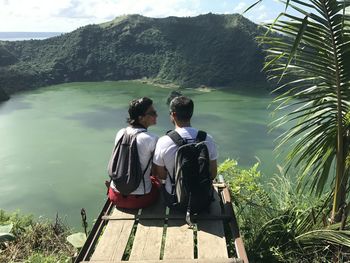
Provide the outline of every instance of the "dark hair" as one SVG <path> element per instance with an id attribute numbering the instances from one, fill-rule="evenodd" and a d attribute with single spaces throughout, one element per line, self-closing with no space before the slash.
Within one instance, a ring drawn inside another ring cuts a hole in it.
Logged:
<path id="1" fill-rule="evenodd" d="M 170 110 L 171 112 L 175 112 L 176 114 L 177 119 L 181 121 L 189 121 L 191 118 L 193 113 L 194 105 L 193 101 L 189 98 L 184 96 L 179 96 L 172 99 L 172 101 L 170 103 Z"/>
<path id="2" fill-rule="evenodd" d="M 153 103 L 153 102 L 150 98 L 146 97 L 141 97 L 143 98 L 132 100 L 129 104 L 129 110 L 128 108 L 129 117 L 127 120 L 127 122 L 131 125 L 138 125 L 139 123 L 139 118 L 140 116 L 144 116 L 147 110 Z"/>

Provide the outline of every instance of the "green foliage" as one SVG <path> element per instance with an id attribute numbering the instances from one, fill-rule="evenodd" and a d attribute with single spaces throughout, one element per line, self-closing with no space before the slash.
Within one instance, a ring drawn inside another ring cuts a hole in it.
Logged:
<path id="1" fill-rule="evenodd" d="M 49 256 L 41 254 L 42 253 L 35 253 L 29 257 L 24 263 L 71 263 L 72 261 L 72 259 L 66 255 L 49 255 Z"/>
<path id="2" fill-rule="evenodd" d="M 279 15 L 273 23 L 265 26 L 273 33 L 260 38 L 262 44 L 266 49 L 267 54 L 264 68 L 267 72 L 271 81 L 277 82 L 277 91 L 282 94 L 274 101 L 278 103 L 277 111 L 283 110 L 287 113 L 273 123 L 274 127 L 289 124 L 291 128 L 281 136 L 280 145 L 289 144 L 292 148 L 287 158 L 287 169 L 296 167 L 300 168 L 302 189 L 309 188 L 320 197 L 307 196 L 307 200 L 287 183 L 279 196 L 271 200 L 279 200 L 278 204 L 273 204 L 277 213 L 261 227 L 261 230 L 255 238 L 252 252 L 261 251 L 257 258 L 267 262 L 349 262 L 350 233 L 347 228 L 349 207 L 347 198 L 349 174 L 349 141 L 350 135 L 348 117 L 350 106 L 350 34 L 349 30 L 350 18 L 344 11 L 350 7 L 350 1 L 324 0 L 301 1 L 297 0 L 282 1 L 286 8 L 286 12 Z M 327 217 L 330 211 L 329 204 L 333 197 L 332 221 L 342 221 L 329 227 Z M 279 188 L 280 180 L 271 183 L 273 196 Z M 331 169 L 336 166 L 335 178 Z M 282 34 L 283 38 L 275 36 L 276 32 Z M 249 9 L 262 1 L 258 0 Z M 287 192 L 289 197 L 282 198 Z M 294 8 L 294 13 L 287 11 Z"/>
<path id="3" fill-rule="evenodd" d="M 4 225 L 0 225 L 0 233 L 10 233 L 13 227 L 13 224 L 8 224 Z"/>
<path id="4" fill-rule="evenodd" d="M 13 227 L 13 224 L 8 224 L 6 225 L 0 225 L 0 243 L 4 242 L 11 241 L 15 240 L 15 236 L 14 235 L 10 233 Z"/>
<path id="5" fill-rule="evenodd" d="M 227 159 L 219 166 L 218 170 L 218 174 L 223 175 L 230 188 L 231 193 L 233 197 L 233 202 L 240 206 L 245 206 L 246 204 L 268 206 L 270 205 L 270 200 L 267 194 L 263 189 L 260 183 L 261 174 L 258 169 L 259 163 L 257 163 L 252 167 L 248 169 L 243 169 L 238 167 L 238 162 L 232 159 Z"/>
<path id="6" fill-rule="evenodd" d="M 19 215 L 19 213 L 7 213 L 3 210 L 0 209 L 0 224 L 3 225 L 12 225 L 12 229 L 11 230 L 14 234 L 16 236 L 22 235 L 24 232 L 25 228 L 29 227 L 33 222 L 34 220 L 32 215 Z"/>
<path id="7" fill-rule="evenodd" d="M 341 251 L 341 257 L 346 263 L 350 237 L 349 230 L 338 231 L 339 226 L 329 229 L 325 214 L 329 213 L 329 208 L 324 205 L 328 203 L 328 194 L 318 197 L 298 193 L 294 184 L 289 178 L 285 176 L 282 170 L 280 175 L 276 175 L 268 182 L 264 182 L 256 164 L 252 167 L 247 169 L 240 168 L 235 160 L 227 160 L 219 166 L 219 174 L 223 175 L 229 186 L 237 218 L 250 261 L 257 262 L 329 262 Z"/>
<path id="8" fill-rule="evenodd" d="M 261 36 L 261 43 L 268 47 L 265 66 L 269 79 L 279 81 L 276 91 L 283 92 L 275 101 L 278 105 L 275 110 L 290 109 L 285 115 L 275 121 L 274 126 L 278 127 L 287 123 L 292 126 L 281 136 L 280 146 L 286 144 L 292 147 L 287 158 L 287 168 L 299 167 L 301 171 L 301 176 L 304 185 L 308 184 L 313 191 L 320 196 L 330 182 L 334 191 L 332 218 L 337 221 L 341 218 L 335 215 L 346 200 L 346 192 L 349 175 L 345 168 L 346 131 L 345 116 L 350 109 L 350 33 L 348 29 L 350 22 L 350 17 L 344 14 L 344 9 L 350 6 L 350 2 L 333 0 L 327 1 L 322 0 L 308 1 L 291 0 L 287 2 L 288 8 L 297 12 L 298 16 L 289 13 L 282 13 L 274 23 L 266 26 L 272 31 L 279 33 L 287 37 L 279 38 L 269 35 Z M 332 168 L 336 165 L 336 174 L 334 178 Z"/>
<path id="9" fill-rule="evenodd" d="M 237 82 L 258 83 L 266 83 L 264 74 L 260 72 L 263 64 L 263 54 L 254 37 L 264 32 L 258 26 L 239 15 L 220 15 L 208 14 L 195 17 L 180 18 L 174 17 L 155 19 L 136 15 L 124 16 L 100 25 L 89 25 L 63 35 L 43 40 L 0 42 L 0 58 L 4 58 L 0 63 L 0 85 L 9 94 L 19 90 L 65 82 L 137 79 L 145 78 L 171 82 L 186 87 L 194 87 L 202 85 L 211 86 L 228 86 Z"/>
<path id="10" fill-rule="evenodd" d="M 11 233 L 16 238 L 11 242 L 4 242 L 0 243 L 0 262 L 19 262 L 68 262 L 67 259 L 73 255 L 75 251 L 73 247 L 67 243 L 66 238 L 71 232 L 60 220 L 57 216 L 55 223 L 53 223 L 47 220 L 35 221 L 33 216 L 20 215 L 17 213 L 7 213 L 0 209 L 0 225 L 12 225 Z"/>
<path id="11" fill-rule="evenodd" d="M 260 183 L 261 175 L 260 171 L 258 171 L 258 163 L 248 169 L 244 169 L 240 168 L 235 160 L 229 159 L 221 164 L 218 168 L 218 173 L 224 176 L 225 181 L 229 186 L 232 197 L 232 201 L 236 210 L 236 213 L 241 232 L 248 247 L 252 247 L 255 238 L 258 234 L 262 225 L 269 219 L 269 215 L 274 212 L 274 211 L 271 205 L 271 199 Z"/>
<path id="12" fill-rule="evenodd" d="M 68 242 L 74 246 L 75 248 L 79 248 L 83 247 L 84 244 L 87 238 L 85 233 L 78 232 L 70 235 L 66 238 Z"/>

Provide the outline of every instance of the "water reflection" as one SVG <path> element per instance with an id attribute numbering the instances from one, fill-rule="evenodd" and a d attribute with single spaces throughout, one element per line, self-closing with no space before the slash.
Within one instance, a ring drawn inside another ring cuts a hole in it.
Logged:
<path id="1" fill-rule="evenodd" d="M 23 99 L 17 98 L 16 100 L 10 101 L 5 101 L 0 103 L 0 115 L 6 115 L 18 110 L 24 110 L 33 108 L 32 103 L 25 101 L 24 102 L 24 97 Z"/>
<path id="2" fill-rule="evenodd" d="M 99 130 L 106 129 L 113 129 L 123 123 L 126 125 L 126 119 L 127 117 L 125 109 L 115 109 L 117 108 L 102 106 L 104 107 L 96 107 L 94 111 L 75 113 L 64 117 L 64 119 L 72 120 L 77 121 L 82 125 L 88 128 Z"/>

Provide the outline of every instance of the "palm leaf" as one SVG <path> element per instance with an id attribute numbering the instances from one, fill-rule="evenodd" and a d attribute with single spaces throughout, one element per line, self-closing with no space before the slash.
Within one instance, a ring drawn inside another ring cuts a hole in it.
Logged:
<path id="1" fill-rule="evenodd" d="M 278 117 L 271 125 L 276 128 L 287 124 L 290 128 L 280 136 L 277 148 L 288 146 L 292 149 L 287 156 L 286 172 L 299 168 L 303 170 L 301 177 L 307 180 L 312 190 L 319 194 L 323 191 L 328 182 L 333 182 L 331 168 L 333 163 L 341 168 L 344 161 L 339 153 L 339 142 L 342 148 L 342 136 L 344 136 L 344 116 L 350 109 L 350 17 L 343 12 L 344 8 L 350 6 L 350 1 L 322 0 L 291 0 L 282 2 L 300 15 L 295 15 L 284 13 L 280 14 L 279 19 L 270 24 L 264 25 L 270 33 L 258 39 L 266 48 L 266 59 L 264 67 L 269 79 L 278 83 L 275 92 L 279 93 L 274 102 L 277 103 L 274 114 Z M 344 175 L 342 169 L 338 169 L 337 178 Z M 276 33 L 280 33 L 280 37 L 276 37 Z"/>
<path id="2" fill-rule="evenodd" d="M 297 240 L 305 245 L 316 246 L 317 244 L 322 245 L 327 244 L 350 247 L 350 231 L 330 230 L 315 230 L 303 234 L 295 238 L 297 239 Z"/>
<path id="3" fill-rule="evenodd" d="M 295 55 L 298 47 L 299 47 L 301 40 L 306 29 L 308 20 L 308 16 L 305 16 L 300 26 L 300 30 L 299 30 L 292 48 L 289 54 L 285 68 L 282 74 L 281 75 L 281 80 L 285 74 L 285 72 L 287 69 L 291 61 Z M 288 4 L 289 0 L 287 3 Z"/>
<path id="4" fill-rule="evenodd" d="M 248 8 L 244 10 L 243 14 L 247 12 L 251 9 L 258 4 L 262 2 L 262 0 L 259 0 L 257 1 L 248 7 Z"/>

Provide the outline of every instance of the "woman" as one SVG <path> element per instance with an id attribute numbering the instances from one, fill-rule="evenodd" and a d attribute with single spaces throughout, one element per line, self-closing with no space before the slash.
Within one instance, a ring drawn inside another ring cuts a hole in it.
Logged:
<path id="1" fill-rule="evenodd" d="M 152 125 L 155 125 L 157 120 L 157 113 L 153 105 L 153 102 L 150 98 L 144 97 L 130 102 L 128 111 L 129 115 L 128 122 L 129 126 L 118 131 L 115 140 L 115 146 L 120 141 L 125 133 L 129 135 L 136 135 L 137 150 L 139 158 L 141 169 L 144 175 L 144 180 L 142 180 L 137 188 L 128 195 L 121 194 L 117 189 L 115 182 L 111 181 L 108 193 L 109 198 L 117 207 L 122 208 L 136 209 L 146 207 L 155 202 L 158 198 L 160 185 L 158 180 L 155 177 L 151 176 L 151 162 L 156 143 L 158 138 L 154 134 L 148 133 L 147 128 Z"/>

